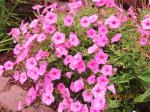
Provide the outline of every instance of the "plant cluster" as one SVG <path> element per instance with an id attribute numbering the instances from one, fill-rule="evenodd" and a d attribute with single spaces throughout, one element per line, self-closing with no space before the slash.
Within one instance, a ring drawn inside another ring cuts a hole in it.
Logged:
<path id="1" fill-rule="evenodd" d="M 144 46 L 149 46 L 150 26 L 150 17 L 148 14 L 139 25 L 138 19 L 132 8 L 127 13 L 121 8 L 115 5 L 114 0 L 94 0 L 85 5 L 80 1 L 71 2 L 64 6 L 58 9 L 57 7 L 57 3 L 45 7 L 41 5 L 34 6 L 33 8 L 36 12 L 36 18 L 30 23 L 22 22 L 19 28 L 13 28 L 10 33 L 15 43 L 17 43 L 13 51 L 16 58 L 15 62 L 9 61 L 0 66 L 0 74 L 9 74 L 21 85 L 26 86 L 28 89 L 26 100 L 26 105 L 29 106 L 36 102 L 41 102 L 49 106 L 57 105 L 57 112 L 62 112 L 65 110 L 76 112 L 99 112 L 115 108 L 119 108 L 119 104 L 130 100 L 127 99 L 119 101 L 105 97 L 109 94 L 116 94 L 117 89 L 117 94 L 126 93 L 132 93 L 130 86 L 130 81 L 142 73 L 148 68 L 149 62 L 145 55 L 148 52 Z M 18 107 L 19 111 L 22 110 L 22 103 L 20 100 Z M 63 11 L 68 8 L 68 13 Z"/>

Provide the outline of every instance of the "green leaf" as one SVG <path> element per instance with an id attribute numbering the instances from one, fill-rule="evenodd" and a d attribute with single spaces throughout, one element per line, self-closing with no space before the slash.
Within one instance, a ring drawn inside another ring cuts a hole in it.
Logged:
<path id="1" fill-rule="evenodd" d="M 145 102 L 150 101 L 150 88 L 146 90 L 145 93 L 138 96 L 134 99 L 134 102 Z"/>
<path id="2" fill-rule="evenodd" d="M 142 75 L 141 75 L 137 77 L 146 82 L 149 82 L 150 84 L 150 72 L 146 72 Z"/>

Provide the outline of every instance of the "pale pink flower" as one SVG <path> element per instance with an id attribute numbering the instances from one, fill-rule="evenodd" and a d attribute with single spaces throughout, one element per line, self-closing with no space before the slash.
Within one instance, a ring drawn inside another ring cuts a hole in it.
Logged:
<path id="1" fill-rule="evenodd" d="M 19 29 L 20 28 L 13 28 L 9 34 L 10 36 L 11 34 L 15 43 L 19 41 L 19 37 L 21 33 Z"/>
<path id="2" fill-rule="evenodd" d="M 31 70 L 35 68 L 37 64 L 37 63 L 34 57 L 30 57 L 32 58 L 28 58 L 26 62 L 26 68 L 29 70 Z"/>
<path id="3" fill-rule="evenodd" d="M 31 69 L 33 70 L 28 70 L 27 72 L 27 76 L 33 80 L 35 81 L 38 80 L 39 76 L 38 69 L 36 68 Z"/>
<path id="4" fill-rule="evenodd" d="M 74 21 L 72 16 L 71 15 L 67 15 L 64 19 L 64 25 L 68 27 L 72 26 L 72 25 Z"/>
<path id="5" fill-rule="evenodd" d="M 14 62 L 10 61 L 7 61 L 4 65 L 5 70 L 7 71 L 8 70 L 12 70 L 14 65 Z"/>
<path id="6" fill-rule="evenodd" d="M 105 36 L 107 35 L 102 35 L 98 34 L 96 38 L 94 38 L 94 42 L 97 46 L 102 47 L 106 46 L 108 43 L 109 42 L 108 37 Z"/>
<path id="7" fill-rule="evenodd" d="M 96 1 L 96 6 L 101 7 L 105 5 L 107 1 L 105 0 L 96 0 L 97 2 Z"/>
<path id="8" fill-rule="evenodd" d="M 1 64 L 0 66 L 0 77 L 2 75 L 4 71 L 4 68 Z"/>
<path id="9" fill-rule="evenodd" d="M 84 88 L 84 83 L 82 79 L 80 79 L 76 81 L 71 83 L 70 89 L 74 92 L 76 92 L 74 93 L 78 92 Z"/>
<path id="10" fill-rule="evenodd" d="M 114 84 L 111 85 L 106 88 L 109 90 L 114 94 L 116 94 L 116 90 L 115 89 Z"/>
<path id="11" fill-rule="evenodd" d="M 115 0 L 107 0 L 106 5 L 107 7 L 111 7 L 110 8 L 115 6 Z"/>
<path id="12" fill-rule="evenodd" d="M 84 92 L 83 90 L 82 96 L 84 101 L 87 102 L 91 102 L 93 99 L 93 93 L 92 95 L 91 91 L 85 90 Z"/>
<path id="13" fill-rule="evenodd" d="M 121 38 L 122 34 L 121 36 L 121 33 L 117 33 L 116 35 L 112 37 L 111 42 L 111 43 L 118 42 Z"/>
<path id="14" fill-rule="evenodd" d="M 45 23 L 44 25 L 43 23 L 43 29 L 46 33 L 53 34 L 56 30 L 55 25 L 51 24 L 49 24 Z"/>
<path id="15" fill-rule="evenodd" d="M 89 19 L 89 17 L 85 16 L 81 18 L 83 19 L 80 20 L 80 25 L 84 28 L 85 28 L 89 27 L 91 23 Z"/>
<path id="16" fill-rule="evenodd" d="M 65 42 L 65 34 L 63 33 L 61 33 L 57 31 L 52 37 L 52 39 L 53 43 L 59 45 L 57 44 L 61 44 Z"/>
<path id="17" fill-rule="evenodd" d="M 37 95 L 35 94 L 37 94 L 36 90 L 32 87 L 28 90 L 27 95 L 26 101 L 27 105 L 31 105 L 31 103 L 35 100 Z"/>
<path id="18" fill-rule="evenodd" d="M 87 37 L 92 38 L 92 39 L 96 37 L 97 33 L 96 30 L 95 30 L 92 28 L 91 28 L 86 31 Z"/>
<path id="19" fill-rule="evenodd" d="M 66 55 L 64 61 L 62 62 L 66 65 L 68 65 L 72 60 L 72 56 L 70 55 Z"/>
<path id="20" fill-rule="evenodd" d="M 106 64 L 107 61 L 109 56 L 107 55 L 109 54 L 104 53 L 103 50 L 100 50 L 95 56 L 95 60 L 100 64 Z"/>
<path id="21" fill-rule="evenodd" d="M 32 20 L 32 21 L 29 25 L 30 28 L 35 28 L 38 24 L 39 20 L 37 19 L 36 19 Z"/>
<path id="22" fill-rule="evenodd" d="M 78 101 L 74 102 L 71 104 L 71 110 L 74 112 L 79 112 L 82 107 L 82 104 Z"/>
<path id="23" fill-rule="evenodd" d="M 87 67 L 95 73 L 97 73 L 99 70 L 99 65 L 95 59 L 93 59 L 89 61 L 87 65 Z"/>
<path id="24" fill-rule="evenodd" d="M 90 85 L 95 83 L 96 79 L 96 76 L 94 75 L 90 75 L 87 79 L 88 84 L 90 84 Z"/>
<path id="25" fill-rule="evenodd" d="M 142 27 L 144 30 L 150 30 L 150 18 L 147 18 L 141 21 Z"/>
<path id="26" fill-rule="evenodd" d="M 83 105 L 82 106 L 82 107 L 80 111 L 78 112 L 89 112 L 88 106 L 85 104 Z"/>
<path id="27" fill-rule="evenodd" d="M 70 79 L 73 73 L 74 72 L 68 72 L 64 75 L 69 79 Z"/>
<path id="28" fill-rule="evenodd" d="M 38 61 L 42 59 L 47 58 L 49 56 L 49 52 L 43 51 L 44 50 L 39 50 L 35 57 L 36 61 Z"/>
<path id="29" fill-rule="evenodd" d="M 16 55 L 20 54 L 23 48 L 22 47 L 20 44 L 17 44 L 13 50 L 13 53 Z"/>
<path id="30" fill-rule="evenodd" d="M 20 71 L 15 71 L 13 75 L 13 77 L 15 80 L 15 81 L 19 80 L 20 75 L 19 72 Z"/>
<path id="31" fill-rule="evenodd" d="M 102 75 L 98 77 L 97 78 L 97 84 L 104 86 L 107 86 L 108 82 L 109 84 L 109 80 L 106 76 Z"/>
<path id="32" fill-rule="evenodd" d="M 98 47 L 95 43 L 93 46 L 88 48 L 88 54 L 91 54 L 95 52 L 98 48 Z"/>
<path id="33" fill-rule="evenodd" d="M 113 74 L 113 70 L 112 65 L 105 65 L 101 68 L 100 72 L 104 75 L 107 76 L 111 76 Z"/>
<path id="34" fill-rule="evenodd" d="M 80 74 L 86 70 L 86 66 L 84 61 L 82 60 L 81 60 L 77 63 L 76 68 L 77 70 L 79 74 Z"/>
<path id="35" fill-rule="evenodd" d="M 99 16 L 95 14 L 91 16 L 89 16 L 89 19 L 90 23 L 95 23 L 97 21 L 98 17 Z"/>
<path id="36" fill-rule="evenodd" d="M 37 40 L 39 43 L 40 43 L 46 39 L 46 36 L 42 33 L 38 35 Z"/>
<path id="37" fill-rule="evenodd" d="M 24 84 L 26 82 L 27 78 L 26 72 L 22 72 L 21 74 L 20 72 L 20 76 L 19 80 L 21 84 Z"/>
<path id="38" fill-rule="evenodd" d="M 96 112 L 99 111 L 104 110 L 106 103 L 106 102 L 105 98 L 101 97 L 97 98 L 95 98 L 91 103 L 91 109 L 92 107 L 95 111 L 96 109 Z M 93 112 L 95 112 L 94 110 Z"/>
<path id="39" fill-rule="evenodd" d="M 56 14 L 52 12 L 48 12 L 45 17 L 45 22 L 48 22 L 50 24 L 55 24 L 57 21 L 57 14 Z"/>
<path id="40" fill-rule="evenodd" d="M 61 71 L 59 69 L 53 68 L 49 71 L 49 74 L 48 72 L 49 78 L 50 76 L 52 80 L 57 80 L 61 78 Z"/>
<path id="41" fill-rule="evenodd" d="M 40 75 L 45 75 L 43 74 L 47 71 L 46 70 L 48 63 L 46 62 L 42 62 L 44 63 L 40 63 L 38 71 L 39 76 Z"/>
<path id="42" fill-rule="evenodd" d="M 55 47 L 57 48 L 56 49 L 55 53 L 58 58 L 61 58 L 64 54 L 64 56 L 68 55 L 68 51 L 63 45 L 59 45 Z"/>
<path id="43" fill-rule="evenodd" d="M 105 22 L 106 25 L 109 25 L 110 28 L 119 28 L 121 24 L 121 21 L 115 16 L 113 15 L 109 17 Z"/>
<path id="44" fill-rule="evenodd" d="M 50 93 L 44 93 L 42 96 L 42 102 L 46 104 L 47 105 L 51 105 L 51 103 L 53 103 L 55 99 L 54 100 L 54 96 Z"/>
<path id="45" fill-rule="evenodd" d="M 141 38 L 139 44 L 140 42 L 140 45 L 144 46 L 148 45 L 148 38 L 144 37 L 146 38 Z"/>
<path id="46" fill-rule="evenodd" d="M 34 5 L 36 6 L 31 7 L 38 12 L 39 12 L 40 9 L 44 7 L 41 5 Z"/>
<path id="47" fill-rule="evenodd" d="M 92 89 L 91 91 L 95 98 L 104 97 L 106 93 L 106 87 L 98 84 L 96 84 Z"/>
<path id="48" fill-rule="evenodd" d="M 69 34 L 69 41 L 71 45 L 76 47 L 77 46 L 78 46 L 80 42 L 76 34 L 72 32 Z"/>

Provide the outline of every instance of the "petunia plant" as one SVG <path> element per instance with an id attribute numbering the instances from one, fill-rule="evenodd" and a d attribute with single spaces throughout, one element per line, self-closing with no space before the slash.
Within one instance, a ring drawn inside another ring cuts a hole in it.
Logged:
<path id="1" fill-rule="evenodd" d="M 8 61 L 2 66 L 0 66 L 0 74 L 10 74 L 16 82 L 23 86 L 26 86 L 28 91 L 25 105 L 29 106 L 34 103 L 41 102 L 55 109 L 59 112 L 67 111 L 78 112 L 101 112 L 110 109 L 110 101 L 113 101 L 106 95 L 111 94 L 117 95 L 116 94 L 115 86 L 117 89 L 119 95 L 125 89 L 121 90 L 121 86 L 119 86 L 127 83 L 142 71 L 134 71 L 147 65 L 145 58 L 141 52 L 141 45 L 145 45 L 145 40 L 142 39 L 139 45 L 139 40 L 138 23 L 133 12 L 131 11 L 127 14 L 123 9 L 117 6 L 113 0 L 94 0 L 85 5 L 80 1 L 71 2 L 58 9 L 57 7 L 57 3 L 47 6 L 38 5 L 34 7 L 36 19 L 35 19 L 29 23 L 22 22 L 19 28 L 14 28 L 10 33 L 12 36 L 16 45 L 13 51 L 16 58 L 15 62 Z M 141 29 L 149 30 L 150 26 L 147 21 L 150 19 L 149 17 L 142 21 Z M 19 111 L 23 110 L 19 107 Z M 143 62 L 140 67 L 140 62 Z M 122 79 L 127 76 L 127 79 Z M 21 100 L 18 104 L 21 105 Z M 139 73 L 137 74 L 131 74 L 133 73 Z"/>

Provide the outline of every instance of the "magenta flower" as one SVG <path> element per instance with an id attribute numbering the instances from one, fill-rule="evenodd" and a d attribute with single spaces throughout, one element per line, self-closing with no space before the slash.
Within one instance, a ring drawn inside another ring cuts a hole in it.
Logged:
<path id="1" fill-rule="evenodd" d="M 98 34 L 96 38 L 94 38 L 94 42 L 97 46 L 101 47 L 105 47 L 108 43 L 109 41 L 107 37 L 105 36 L 107 35 L 102 35 Z"/>
<path id="2" fill-rule="evenodd" d="M 48 12 L 45 17 L 45 22 L 49 23 L 50 24 L 55 24 L 57 21 L 57 14 L 56 14 L 52 12 Z"/>
<path id="3" fill-rule="evenodd" d="M 96 1 L 96 6 L 101 7 L 105 5 L 107 1 L 105 0 L 93 0 Z"/>
<path id="4" fill-rule="evenodd" d="M 55 25 L 50 24 L 46 23 L 44 24 L 43 25 L 43 29 L 46 33 L 53 34 L 56 30 Z"/>
<path id="5" fill-rule="evenodd" d="M 115 89 L 114 84 L 111 85 L 106 88 L 109 90 L 114 94 L 116 94 L 116 90 Z"/>
<path id="6" fill-rule="evenodd" d="M 9 34 L 12 35 L 13 38 L 15 43 L 19 41 L 19 37 L 21 33 L 19 29 L 20 28 L 13 28 Z"/>
<path id="7" fill-rule="evenodd" d="M 7 61 L 4 65 L 4 67 L 6 71 L 9 70 L 13 70 L 14 62 L 10 61 Z"/>
<path id="8" fill-rule="evenodd" d="M 88 54 L 91 54 L 95 52 L 98 48 L 98 47 L 95 43 L 93 46 L 88 48 Z"/>
<path id="9" fill-rule="evenodd" d="M 104 97 L 106 93 L 106 87 L 98 84 L 96 84 L 92 89 L 91 91 L 95 98 Z"/>
<path id="10" fill-rule="evenodd" d="M 86 31 L 87 37 L 92 38 L 92 39 L 96 37 L 97 33 L 96 30 L 95 30 L 92 28 L 91 28 Z"/>
<path id="11" fill-rule="evenodd" d="M 39 50 L 36 55 L 35 57 L 36 61 L 38 61 L 42 59 L 47 58 L 49 56 L 49 52 L 43 51 L 44 50 Z"/>
<path id="12" fill-rule="evenodd" d="M 75 47 L 79 45 L 80 42 L 76 34 L 72 32 L 69 34 L 69 41 L 71 45 L 71 46 L 75 46 Z"/>
<path id="13" fill-rule="evenodd" d="M 105 22 L 106 25 L 109 25 L 110 28 L 119 28 L 121 24 L 121 22 L 117 17 L 112 15 L 112 16 L 109 17 Z"/>
<path id="14" fill-rule="evenodd" d="M 89 19 L 89 17 L 85 16 L 81 18 L 83 19 L 80 20 L 80 25 L 84 28 L 85 28 L 89 27 L 91 23 Z"/>
<path id="15" fill-rule="evenodd" d="M 98 17 L 99 16 L 95 14 L 91 16 L 89 16 L 89 19 L 90 23 L 95 23 L 97 21 Z"/>
<path id="16" fill-rule="evenodd" d="M 59 69 L 53 68 L 49 71 L 48 76 L 53 80 L 57 80 L 61 78 L 61 71 Z"/>
<path id="17" fill-rule="evenodd" d="M 72 26 L 72 25 L 74 21 L 72 16 L 71 15 L 67 15 L 64 19 L 64 25 L 68 27 Z"/>
<path id="18" fill-rule="evenodd" d="M 100 70 L 103 75 L 107 76 L 111 76 L 113 74 L 113 70 L 112 65 L 105 65 L 100 69 L 102 70 Z"/>
<path id="19" fill-rule="evenodd" d="M 68 79 L 70 79 L 73 73 L 74 72 L 68 72 L 65 74 Z"/>
<path id="20" fill-rule="evenodd" d="M 38 80 L 39 76 L 38 69 L 36 68 L 31 69 L 33 70 L 28 70 L 27 72 L 27 76 L 33 80 L 35 81 Z"/>
<path id="21" fill-rule="evenodd" d="M 98 77 L 97 78 L 97 82 L 98 84 L 103 86 L 107 86 L 107 85 L 109 82 L 109 80 L 106 76 L 102 75 Z"/>
<path id="22" fill-rule="evenodd" d="M 43 74 L 47 71 L 46 70 L 48 63 L 46 62 L 42 62 L 44 63 L 40 63 L 38 71 L 39 76 L 40 75 L 45 75 Z"/>
<path id="23" fill-rule="evenodd" d="M 36 6 L 31 7 L 38 12 L 39 12 L 40 9 L 44 7 L 41 5 L 34 5 Z"/>
<path id="24" fill-rule="evenodd" d="M 98 33 L 104 35 L 106 35 L 108 32 L 108 28 L 104 25 L 100 25 L 98 28 Z"/>
<path id="25" fill-rule="evenodd" d="M 1 64 L 0 66 L 0 77 L 2 75 L 4 71 L 4 68 Z"/>
<path id="26" fill-rule="evenodd" d="M 57 44 L 61 44 L 65 42 L 65 34 L 58 32 L 56 32 L 52 37 L 52 39 L 53 43 L 59 45 Z"/>
<path id="27" fill-rule="evenodd" d="M 95 59 L 92 59 L 92 61 L 91 59 L 87 65 L 87 67 L 91 70 L 96 74 L 99 70 L 99 65 Z"/>
<path id="28" fill-rule="evenodd" d="M 87 79 L 87 81 L 89 85 L 94 84 L 96 80 L 96 76 L 94 75 L 90 75 Z"/>
<path id="29" fill-rule="evenodd" d="M 109 54 L 104 53 L 103 50 L 100 50 L 95 56 L 95 60 L 100 64 L 106 64 L 109 56 L 107 55 Z"/>
<path id="30" fill-rule="evenodd" d="M 141 38 L 139 44 L 140 42 L 140 45 L 144 46 L 148 45 L 148 38 L 144 37 L 146 38 Z"/>
<path id="31" fill-rule="evenodd" d="M 121 36 L 121 33 L 117 33 L 113 38 L 112 36 L 111 43 L 118 42 L 121 38 L 122 34 Z"/>

